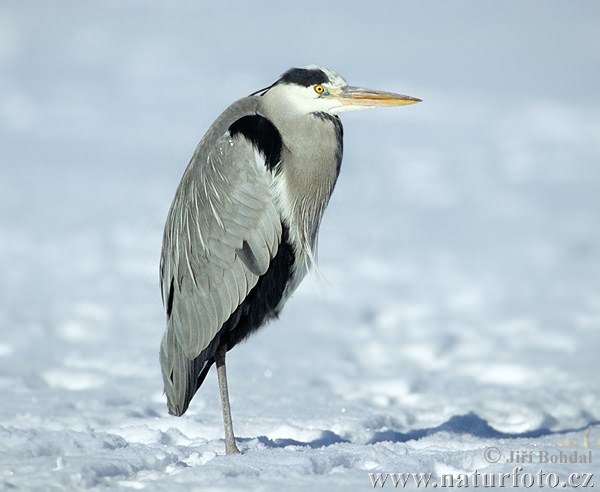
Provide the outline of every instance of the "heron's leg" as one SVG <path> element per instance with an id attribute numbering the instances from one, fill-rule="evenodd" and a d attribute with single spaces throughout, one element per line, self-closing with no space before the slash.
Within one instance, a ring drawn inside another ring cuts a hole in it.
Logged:
<path id="1" fill-rule="evenodd" d="M 221 345 L 217 350 L 215 357 L 220 394 L 223 415 L 226 443 L 226 454 L 236 454 L 240 452 L 236 445 L 231 415 L 228 391 L 226 372 L 225 360 L 227 349 L 227 345 Z"/>

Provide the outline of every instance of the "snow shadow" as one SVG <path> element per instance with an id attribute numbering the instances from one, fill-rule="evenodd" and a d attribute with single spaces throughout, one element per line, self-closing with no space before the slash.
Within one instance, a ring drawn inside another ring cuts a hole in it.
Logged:
<path id="1" fill-rule="evenodd" d="M 405 442 L 422 438 L 440 432 L 449 432 L 459 434 L 466 434 L 481 438 L 504 439 L 529 438 L 537 438 L 550 435 L 558 435 L 581 431 L 600 422 L 596 421 L 591 422 L 581 428 L 555 431 L 545 427 L 522 433 L 507 433 L 499 431 L 490 426 L 487 421 L 472 412 L 467 413 L 469 414 L 453 416 L 446 422 L 436 427 L 414 430 L 406 433 L 390 430 L 375 432 L 373 436 L 368 442 L 368 444 L 373 444 L 386 441 L 397 442 Z"/>
<path id="2" fill-rule="evenodd" d="M 550 435 L 561 435 L 573 432 L 580 432 L 592 426 L 600 424 L 600 421 L 593 421 L 580 428 L 555 431 L 545 427 L 522 433 L 508 433 L 499 431 L 490 426 L 488 422 L 473 412 L 467 414 L 454 416 L 439 426 L 414 430 L 407 432 L 400 432 L 392 429 L 375 432 L 371 438 L 364 444 L 375 444 L 381 442 L 401 443 L 420 439 L 441 432 L 447 432 L 457 434 L 465 434 L 481 438 L 498 439 L 537 438 Z M 336 444 L 353 442 L 329 430 L 321 431 L 320 437 L 310 441 L 301 441 L 291 438 L 282 438 L 272 439 L 265 436 L 259 436 L 255 438 L 267 448 L 283 448 L 289 446 L 299 446 L 314 449 L 330 446 Z"/>
<path id="3" fill-rule="evenodd" d="M 351 441 L 342 438 L 334 432 L 325 430 L 327 431 L 322 431 L 320 436 L 312 441 L 304 442 L 289 438 L 283 438 L 271 439 L 265 436 L 258 436 L 257 440 L 268 448 L 283 448 L 287 446 L 305 446 L 315 449 L 329 446 L 334 444 L 343 443 L 350 443 Z"/>

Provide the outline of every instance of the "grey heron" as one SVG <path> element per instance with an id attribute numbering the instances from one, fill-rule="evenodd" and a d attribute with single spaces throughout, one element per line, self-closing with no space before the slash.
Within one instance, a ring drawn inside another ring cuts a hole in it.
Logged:
<path id="1" fill-rule="evenodd" d="M 418 103 L 420 99 L 398 94 L 349 86 L 341 76 L 322 66 L 289 69 L 272 85 L 235 102 L 218 117 L 198 144 L 178 187 L 166 221 L 160 265 L 161 289 L 167 317 L 167 327 L 160 346 L 160 361 L 169 413 L 178 416 L 184 414 L 212 365 L 216 364 L 224 422 L 227 454 L 237 453 L 229 402 L 225 364 L 226 352 L 277 315 L 314 262 L 317 236 L 322 216 L 331 196 L 340 170 L 343 146 L 343 129 L 338 113 L 381 106 L 397 106 Z"/>

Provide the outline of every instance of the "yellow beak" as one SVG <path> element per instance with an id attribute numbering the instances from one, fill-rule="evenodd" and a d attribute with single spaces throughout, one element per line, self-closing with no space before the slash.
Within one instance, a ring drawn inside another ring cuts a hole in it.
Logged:
<path id="1" fill-rule="evenodd" d="M 388 106 L 400 106 L 414 104 L 421 102 L 421 99 L 395 93 L 374 90 L 357 87 L 347 86 L 338 93 L 332 95 L 344 105 L 349 106 L 369 107 Z"/>

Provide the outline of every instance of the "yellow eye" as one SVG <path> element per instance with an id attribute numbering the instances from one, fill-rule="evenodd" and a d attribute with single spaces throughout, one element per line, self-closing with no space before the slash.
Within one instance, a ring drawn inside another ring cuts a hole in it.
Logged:
<path id="1" fill-rule="evenodd" d="M 316 85 L 314 88 L 315 92 L 319 94 L 321 94 L 325 92 L 325 88 L 321 85 Z"/>

